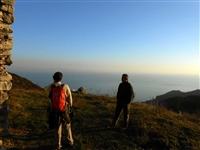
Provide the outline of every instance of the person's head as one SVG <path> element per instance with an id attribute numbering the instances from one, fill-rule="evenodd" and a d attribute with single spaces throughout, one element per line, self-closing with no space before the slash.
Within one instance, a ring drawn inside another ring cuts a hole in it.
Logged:
<path id="1" fill-rule="evenodd" d="M 127 74 L 123 74 L 121 78 L 122 82 L 128 82 L 128 75 Z"/>
<path id="2" fill-rule="evenodd" d="M 63 76 L 61 72 L 56 72 L 55 74 L 54 72 L 53 79 L 56 83 L 57 82 L 61 81 Z"/>

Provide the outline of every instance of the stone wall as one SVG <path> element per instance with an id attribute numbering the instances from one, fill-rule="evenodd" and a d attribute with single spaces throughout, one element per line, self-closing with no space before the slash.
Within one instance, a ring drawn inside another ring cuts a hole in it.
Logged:
<path id="1" fill-rule="evenodd" d="M 12 86 L 12 81 L 11 83 L 12 77 L 6 70 L 6 66 L 10 66 L 12 64 L 11 57 L 11 50 L 13 46 L 13 41 L 12 43 L 13 37 L 12 33 L 13 31 L 10 25 L 13 24 L 14 20 L 14 6 L 15 0 L 0 0 L 0 138 L 3 138 L 1 137 L 8 135 L 9 122 L 8 121 L 9 107 L 7 103 L 7 101 L 9 98 L 9 92 Z M 0 140 L 1 145 L 2 143 L 1 139 Z"/>

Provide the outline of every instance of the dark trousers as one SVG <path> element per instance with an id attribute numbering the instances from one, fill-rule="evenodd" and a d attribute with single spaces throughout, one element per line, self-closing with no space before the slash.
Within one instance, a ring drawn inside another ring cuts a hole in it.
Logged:
<path id="1" fill-rule="evenodd" d="M 123 109 L 124 119 L 124 127 L 128 127 L 129 121 L 129 104 L 125 104 L 117 103 L 115 110 L 115 114 L 113 119 L 112 124 L 114 126 L 117 124 L 120 113 L 121 115 L 121 113 Z"/>

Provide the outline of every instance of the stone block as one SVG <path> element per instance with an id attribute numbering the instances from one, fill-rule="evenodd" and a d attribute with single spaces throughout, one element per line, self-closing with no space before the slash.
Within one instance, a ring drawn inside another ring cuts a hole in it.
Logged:
<path id="1" fill-rule="evenodd" d="M 1 4 L 0 5 L 0 10 L 13 14 L 14 12 L 14 6 L 13 5 L 3 4 L 5 5 Z"/>
<path id="2" fill-rule="evenodd" d="M 2 17 L 3 19 L 3 13 L 4 12 L 0 11 L 0 21 L 3 21 Z"/>
<path id="3" fill-rule="evenodd" d="M 4 23 L 0 23 L 0 33 L 3 33 L 1 32 L 6 33 L 12 33 L 13 31 L 10 25 Z M 3 12 L 2 15 L 3 17 Z"/>
<path id="4" fill-rule="evenodd" d="M 2 71 L 1 73 L 0 71 L 0 81 L 8 81 L 12 80 L 12 76 L 7 72 L 6 71 Z"/>
<path id="5" fill-rule="evenodd" d="M 11 81 L 0 81 L 0 90 L 10 90 L 12 88 L 12 84 Z"/>
<path id="6" fill-rule="evenodd" d="M 9 40 L 7 41 L 12 41 L 13 39 L 13 35 L 10 33 L 8 33 L 0 32 L 0 44 L 3 42 Z"/>
<path id="7" fill-rule="evenodd" d="M 9 56 L 0 56 L 0 65 L 6 65 L 10 66 L 12 63 L 11 57 Z"/>
<path id="8" fill-rule="evenodd" d="M 4 65 L 0 65 L 0 72 L 7 70 L 6 69 Z"/>
<path id="9" fill-rule="evenodd" d="M 13 24 L 14 22 L 14 18 L 13 14 L 5 12 L 3 12 L 3 16 L 2 19 L 3 21 L 1 22 L 8 24 Z"/>
<path id="10" fill-rule="evenodd" d="M 0 3 L 13 5 L 14 3 L 15 5 L 15 0 L 0 0 Z"/>
<path id="11" fill-rule="evenodd" d="M 5 50 L 0 50 L 0 56 L 8 56 L 12 55 L 12 54 L 10 50 L 7 50 L 3 51 Z"/>
<path id="12" fill-rule="evenodd" d="M 6 91 L 0 90 L 0 105 L 1 105 L 7 101 L 9 99 L 10 95 L 9 91 Z"/>
<path id="13" fill-rule="evenodd" d="M 7 40 L 5 41 L 1 41 L 0 46 L 0 50 L 11 50 L 13 46 L 13 42 L 11 40 Z"/>
<path id="14" fill-rule="evenodd" d="M 13 40 L 13 35 L 9 33 L 7 34 L 5 34 L 4 37 L 5 40 L 11 40 L 9 41 Z"/>

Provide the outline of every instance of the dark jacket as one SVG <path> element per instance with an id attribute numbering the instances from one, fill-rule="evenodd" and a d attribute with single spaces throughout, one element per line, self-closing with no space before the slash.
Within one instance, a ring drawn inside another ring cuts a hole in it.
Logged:
<path id="1" fill-rule="evenodd" d="M 123 82 L 119 84 L 117 95 L 117 103 L 128 104 L 132 101 L 134 97 L 134 93 L 132 85 L 128 82 Z"/>

